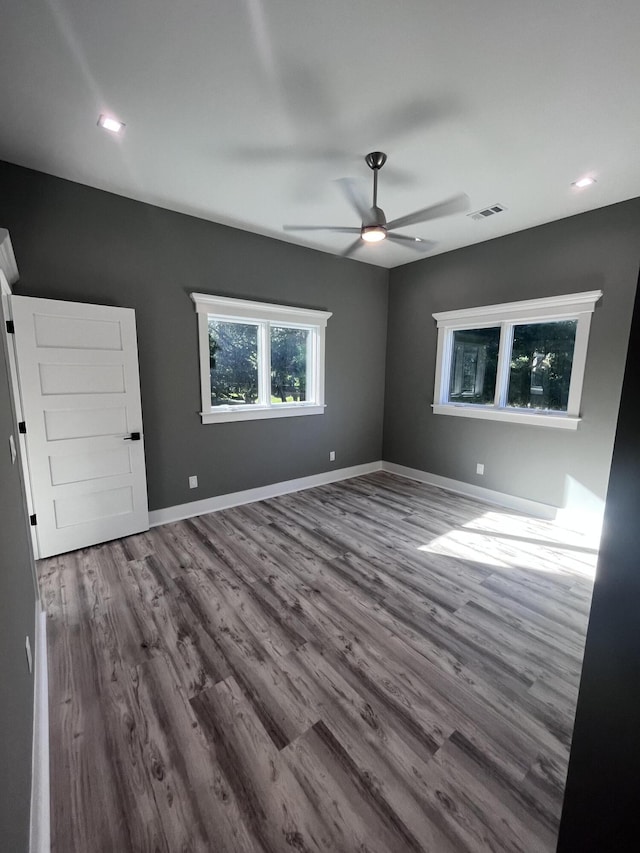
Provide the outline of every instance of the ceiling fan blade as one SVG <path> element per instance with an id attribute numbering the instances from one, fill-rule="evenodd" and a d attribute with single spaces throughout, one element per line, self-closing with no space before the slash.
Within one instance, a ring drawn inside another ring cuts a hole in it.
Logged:
<path id="1" fill-rule="evenodd" d="M 225 150 L 224 154 L 230 159 L 251 163 L 252 162 L 265 163 L 263 162 L 312 164 L 323 160 L 344 162 L 347 158 L 345 152 L 329 146 L 294 144 L 284 144 L 280 145 L 235 145 Z"/>
<path id="2" fill-rule="evenodd" d="M 405 169 L 401 169 L 389 164 L 385 164 L 383 178 L 384 186 L 403 187 L 415 186 L 415 174 L 409 170 Z"/>
<path id="3" fill-rule="evenodd" d="M 307 226 L 283 225 L 282 227 L 284 231 L 330 231 L 340 233 L 356 233 L 360 234 L 361 229 L 357 227 L 345 227 L 323 226 Z"/>
<path id="4" fill-rule="evenodd" d="M 442 94 L 441 96 L 426 98 L 415 98 L 411 100 L 398 102 L 390 108 L 370 117 L 369 121 L 364 125 L 370 129 L 370 138 L 380 140 L 394 139 L 401 136 L 405 136 L 420 130 L 434 126 L 455 116 L 461 111 L 461 105 L 456 97 L 449 94 Z"/>
<path id="5" fill-rule="evenodd" d="M 441 202 L 399 218 L 387 223 L 387 228 L 392 229 L 399 228 L 428 221 L 457 213 L 466 211 L 469 206 L 469 198 L 464 194 L 459 194 Z"/>
<path id="6" fill-rule="evenodd" d="M 438 245 L 435 241 L 426 240 L 398 234 L 387 233 L 387 239 L 393 242 L 399 243 L 418 252 L 425 252 L 430 251 Z"/>
<path id="7" fill-rule="evenodd" d="M 347 249 L 340 253 L 340 257 L 347 257 L 353 254 L 355 250 L 359 248 L 363 245 L 363 241 L 359 238 L 349 245 Z"/>
<path id="8" fill-rule="evenodd" d="M 352 178 L 345 177 L 337 180 L 345 197 L 362 221 L 366 219 L 371 209 L 360 189 L 359 182 Z"/>

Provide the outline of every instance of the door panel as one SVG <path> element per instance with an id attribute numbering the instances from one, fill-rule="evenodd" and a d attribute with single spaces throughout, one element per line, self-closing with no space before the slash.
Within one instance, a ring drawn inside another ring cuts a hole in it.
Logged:
<path id="1" fill-rule="evenodd" d="M 27 429 L 26 443 L 40 557 L 49 556 L 148 529 L 147 495 L 134 311 L 130 309 L 11 296 L 20 391 Z M 131 433 L 140 433 L 140 440 L 131 441 Z"/>
<path id="2" fill-rule="evenodd" d="M 92 318 L 85 318 L 83 323 L 78 325 L 76 316 L 63 316 L 35 313 L 33 317 L 36 347 L 41 348 L 53 347 L 57 348 L 122 351 L 121 327 L 119 321 L 100 320 Z"/>
<path id="3" fill-rule="evenodd" d="M 105 450 L 100 455 L 90 452 L 85 452 L 54 456 L 50 457 L 51 480 L 53 485 L 61 485 L 123 474 L 132 474 L 132 468 L 129 446 L 112 450 Z"/>
<path id="4" fill-rule="evenodd" d="M 101 393 L 125 393 L 124 371 L 121 365 L 56 364 L 40 364 L 40 384 L 41 392 L 44 396 L 64 394 L 86 394 L 93 393 L 97 390 Z"/>
<path id="5" fill-rule="evenodd" d="M 129 514 L 133 513 L 133 501 L 132 490 L 130 485 L 116 489 L 102 490 L 92 494 L 73 494 L 68 497 L 55 499 L 54 505 L 57 528 L 69 527 L 88 522 L 105 521 L 116 516 Z"/>
<path id="6" fill-rule="evenodd" d="M 128 433 L 127 411 L 125 407 L 103 407 L 56 410 L 46 408 L 48 402 L 43 400 L 42 404 L 46 437 L 49 442 L 70 440 L 80 438 L 95 438 L 103 436 Z"/>

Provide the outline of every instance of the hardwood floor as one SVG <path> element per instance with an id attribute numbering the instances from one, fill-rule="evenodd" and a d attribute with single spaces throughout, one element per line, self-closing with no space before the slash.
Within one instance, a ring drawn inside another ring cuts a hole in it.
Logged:
<path id="1" fill-rule="evenodd" d="M 330 851 L 373 853 L 490 851 L 551 852 L 555 847 L 596 558 L 579 537 L 553 526 L 383 472 L 153 529 L 147 533 L 43 561 L 38 565 L 48 616 L 53 850 L 57 853 L 138 853 Z"/>

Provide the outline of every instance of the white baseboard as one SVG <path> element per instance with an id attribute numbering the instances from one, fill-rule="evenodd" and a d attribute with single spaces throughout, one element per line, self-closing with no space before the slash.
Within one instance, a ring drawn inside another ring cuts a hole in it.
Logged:
<path id="1" fill-rule="evenodd" d="M 381 470 L 384 463 L 378 461 L 320 473 L 301 478 L 280 482 L 257 488 L 227 494 L 149 512 L 149 522 L 151 527 L 266 499 L 375 472 Z"/>
<path id="2" fill-rule="evenodd" d="M 149 522 L 151 527 L 254 502 L 382 470 L 438 487 L 491 504 L 540 518 L 554 521 L 561 526 L 584 532 L 585 528 L 599 530 L 601 515 L 596 518 L 596 514 L 587 515 L 582 504 L 577 511 L 567 507 L 559 507 L 505 493 L 387 461 L 378 461 L 340 469 L 292 480 L 280 482 L 261 487 L 218 496 L 149 512 Z"/>
<path id="3" fill-rule="evenodd" d="M 34 725 L 33 734 L 32 779 L 30 833 L 29 853 L 50 853 L 50 798 L 48 686 L 47 639 L 47 617 L 38 600 L 36 604 L 35 639 Z"/>
<path id="4" fill-rule="evenodd" d="M 555 520 L 559 508 L 539 502 L 510 495 L 483 487 L 415 469 L 394 463 L 385 461 L 381 463 L 382 470 L 412 479 L 486 502 L 544 519 Z"/>

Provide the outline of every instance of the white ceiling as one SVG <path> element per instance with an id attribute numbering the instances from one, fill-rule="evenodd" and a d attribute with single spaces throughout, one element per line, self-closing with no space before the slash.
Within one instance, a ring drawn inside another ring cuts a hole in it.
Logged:
<path id="1" fill-rule="evenodd" d="M 380 174 L 379 202 L 390 220 L 462 191 L 468 194 L 472 211 L 500 201 L 508 211 L 478 223 L 462 214 L 403 230 L 439 243 L 434 252 L 445 251 L 640 195 L 640 47 L 640 3 L 636 0 L 415 0 L 101 0 L 17 0 L 3 6 L 0 29 L 0 158 L 99 188 L 219 222 L 340 254 L 353 237 L 322 232 L 302 235 L 282 232 L 283 224 L 360 225 L 336 181 L 345 176 L 360 177 L 368 194 L 371 175 L 362 158 L 369 150 L 385 150 L 390 160 Z M 390 268 L 419 257 L 413 250 L 385 243 L 360 248 L 355 257 Z M 95 126 L 99 113 L 113 114 L 128 124 L 121 140 Z M 570 183 L 585 173 L 597 177 L 597 184 L 579 192 Z"/>

